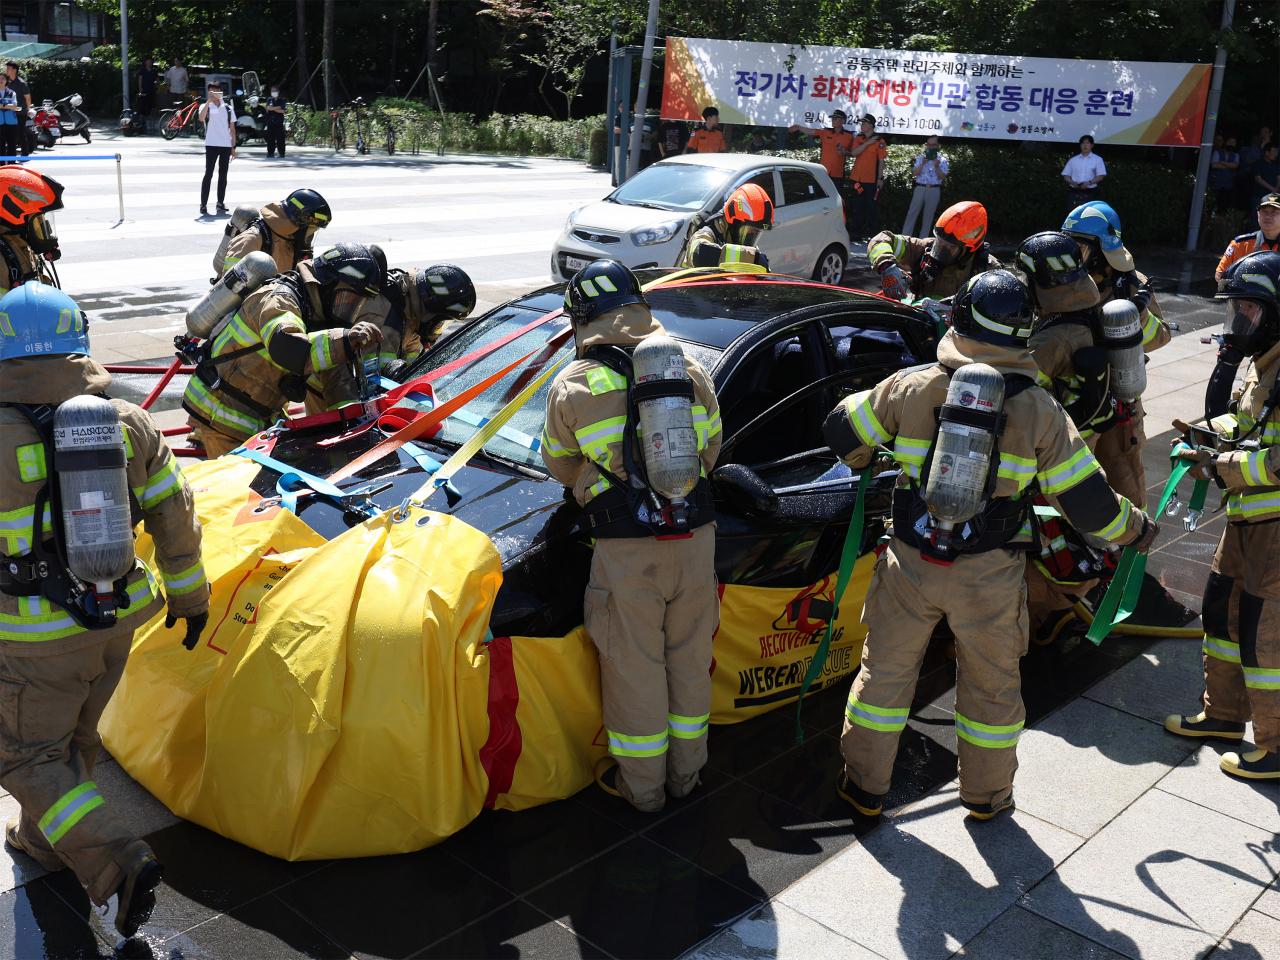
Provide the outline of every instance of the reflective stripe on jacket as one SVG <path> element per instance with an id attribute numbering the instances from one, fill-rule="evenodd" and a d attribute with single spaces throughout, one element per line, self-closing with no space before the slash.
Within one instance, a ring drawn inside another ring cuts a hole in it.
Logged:
<path id="1" fill-rule="evenodd" d="M 1280 518 L 1280 404 L 1251 438 L 1260 441 L 1261 449 L 1254 451 L 1241 450 L 1219 455 L 1216 461 L 1218 474 L 1228 487 L 1227 507 L 1229 522 L 1255 523 Z M 1253 427 L 1280 373 L 1280 344 L 1276 344 L 1252 366 L 1246 376 L 1240 393 L 1235 437 L 1243 437 Z"/>

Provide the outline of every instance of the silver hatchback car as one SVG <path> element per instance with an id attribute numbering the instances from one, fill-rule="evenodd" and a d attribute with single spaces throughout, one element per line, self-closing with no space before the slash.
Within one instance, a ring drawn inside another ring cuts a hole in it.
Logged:
<path id="1" fill-rule="evenodd" d="M 612 258 L 632 268 L 678 266 L 691 235 L 701 223 L 719 213 L 732 190 L 747 183 L 757 183 L 767 191 L 776 206 L 774 224 L 758 241 L 772 272 L 840 285 L 850 253 L 841 197 L 824 168 L 814 163 L 740 154 L 691 154 L 658 162 L 639 173 L 602 200 L 572 212 L 551 253 L 551 277 L 557 281 L 567 280 L 593 259 Z"/>

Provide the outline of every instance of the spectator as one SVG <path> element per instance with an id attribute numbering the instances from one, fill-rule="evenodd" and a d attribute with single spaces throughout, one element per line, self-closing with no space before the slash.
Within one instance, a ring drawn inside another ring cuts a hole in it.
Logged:
<path id="1" fill-rule="evenodd" d="M 658 128 L 656 145 L 661 159 L 679 156 L 684 150 L 688 137 L 688 132 L 684 123 L 677 120 L 663 120 Z"/>
<path id="2" fill-rule="evenodd" d="M 269 97 L 265 100 L 265 138 L 268 158 L 274 157 L 277 149 L 281 158 L 285 157 L 285 121 L 286 103 L 280 92 L 279 84 L 271 86 Z"/>
<path id="3" fill-rule="evenodd" d="M 1097 184 L 1106 177 L 1107 171 L 1102 158 L 1093 152 L 1094 138 L 1087 134 L 1080 138 L 1079 143 L 1080 153 L 1069 160 L 1062 170 L 1062 176 L 1067 185 L 1068 211 L 1097 197 Z"/>
<path id="4" fill-rule="evenodd" d="M 727 145 L 722 130 L 719 125 L 719 113 L 717 108 L 709 106 L 703 110 L 702 114 L 704 122 L 692 132 L 684 152 L 709 153 L 727 152 Z"/>
<path id="5" fill-rule="evenodd" d="M 1253 195 L 1255 204 L 1263 195 L 1280 192 L 1280 164 L 1276 161 L 1280 153 L 1280 145 L 1273 141 L 1267 141 L 1262 144 L 1262 158 L 1253 165 Z"/>
<path id="6" fill-rule="evenodd" d="M 1235 180 L 1241 157 L 1236 151 L 1236 138 L 1224 138 L 1221 134 L 1214 137 L 1214 149 L 1211 160 L 1210 185 L 1214 192 L 1216 200 L 1216 213 L 1224 213 L 1234 205 Z"/>
<path id="7" fill-rule="evenodd" d="M 8 86 L 8 79 L 6 75 L 0 73 L 0 156 L 12 157 L 17 155 L 17 138 L 19 106 L 17 96 L 14 90 Z"/>
<path id="8" fill-rule="evenodd" d="M 875 133 L 875 117 L 868 113 L 860 121 L 861 132 L 855 139 L 850 154 L 854 159 L 848 178 L 852 210 L 846 212 L 851 240 L 864 241 L 871 235 L 879 232 L 879 225 L 877 204 L 879 192 L 883 184 L 883 166 L 887 153 L 887 144 L 883 136 Z"/>
<path id="9" fill-rule="evenodd" d="M 752 131 L 751 138 L 746 148 L 747 154 L 757 154 L 766 148 L 763 132 L 758 128 Z"/>
<path id="10" fill-rule="evenodd" d="M 156 90 L 159 79 L 159 73 L 151 57 L 147 57 L 139 73 L 139 91 L 138 110 L 144 118 L 144 130 L 147 120 L 154 111 L 156 103 Z"/>
<path id="11" fill-rule="evenodd" d="M 1253 194 L 1253 175 L 1252 170 L 1255 163 L 1261 159 L 1261 144 L 1265 141 L 1258 135 L 1254 135 L 1249 143 L 1240 150 L 1240 165 L 1236 171 L 1237 205 L 1239 209 L 1248 210 L 1252 207 L 1251 201 Z"/>
<path id="12" fill-rule="evenodd" d="M 821 147 L 820 162 L 831 178 L 843 200 L 846 212 L 846 226 L 850 206 L 849 187 L 846 171 L 846 157 L 851 156 L 855 141 L 853 135 L 845 129 L 846 114 L 841 110 L 835 110 L 831 116 L 831 128 L 809 128 L 798 125 L 789 126 L 789 132 L 803 131 L 819 140 Z"/>
<path id="13" fill-rule="evenodd" d="M 208 98 L 199 111 L 199 119 L 205 123 L 205 153 L 206 167 L 201 188 L 200 215 L 207 216 L 207 203 L 214 166 L 218 165 L 217 213 L 226 214 L 225 196 L 229 161 L 235 157 L 235 116 L 234 109 L 229 101 L 224 101 L 222 87 L 217 81 L 208 85 Z"/>
<path id="14" fill-rule="evenodd" d="M 15 93 L 19 106 L 17 140 L 22 156 L 29 156 L 35 147 L 32 134 L 27 125 L 28 120 L 32 112 L 32 103 L 29 87 L 19 74 L 19 64 L 14 61 L 8 61 L 5 68 L 8 85 Z"/>
<path id="15" fill-rule="evenodd" d="M 940 139 L 936 135 L 926 139 L 924 152 L 917 157 L 913 170 L 915 181 L 912 198 L 902 232 L 903 236 L 916 236 L 914 229 L 917 217 L 921 217 L 920 224 L 928 237 L 940 197 L 940 185 L 949 172 L 949 162 L 940 152 Z"/>
<path id="16" fill-rule="evenodd" d="M 180 107 L 187 94 L 189 79 L 187 70 L 182 66 L 180 58 L 174 56 L 171 67 L 163 74 L 168 93 L 172 100 L 171 106 Z"/>
<path id="17" fill-rule="evenodd" d="M 637 170 L 643 170 L 653 163 L 653 155 L 652 146 L 655 135 L 652 128 L 651 120 L 645 116 L 643 123 L 642 137 L 640 143 L 640 158 Z M 627 149 L 629 149 L 629 138 L 634 129 L 634 118 L 628 126 L 628 140 Z"/>
<path id="18" fill-rule="evenodd" d="M 1262 197 L 1258 203 L 1255 218 L 1259 224 L 1259 230 L 1235 237 L 1220 260 L 1215 273 L 1215 279 L 1220 280 L 1230 266 L 1248 254 L 1261 251 L 1280 251 L 1280 193 L 1270 193 Z"/>

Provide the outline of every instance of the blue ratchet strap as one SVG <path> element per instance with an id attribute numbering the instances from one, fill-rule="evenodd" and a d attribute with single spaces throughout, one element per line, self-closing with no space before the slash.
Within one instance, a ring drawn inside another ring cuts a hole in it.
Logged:
<path id="1" fill-rule="evenodd" d="M 326 480 L 300 470 L 275 459 L 259 451 L 241 446 L 232 451 L 233 455 L 242 456 L 274 471 L 281 475 L 276 485 L 276 489 L 281 498 L 281 507 L 297 515 L 297 501 L 299 494 L 305 491 L 291 489 L 298 484 L 318 495 L 333 498 L 340 507 L 343 499 L 347 494 Z"/>
<path id="2" fill-rule="evenodd" d="M 432 475 L 442 467 L 441 463 L 412 442 L 407 442 L 400 447 L 422 468 L 427 475 Z M 461 494 L 450 479 L 445 481 L 446 493 L 452 498 L 460 498 Z"/>

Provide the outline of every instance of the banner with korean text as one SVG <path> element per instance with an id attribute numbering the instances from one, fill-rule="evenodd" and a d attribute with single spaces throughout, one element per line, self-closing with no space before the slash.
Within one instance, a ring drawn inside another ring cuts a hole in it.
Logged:
<path id="1" fill-rule="evenodd" d="M 668 37 L 667 41 L 662 118 L 700 121 L 703 108 L 715 105 L 725 123 L 776 126 L 826 126 L 833 110 L 842 109 L 851 119 L 872 114 L 878 131 L 918 135 L 1050 141 L 1073 144 L 1086 132 L 1102 143 L 1198 146 L 1212 67 L 1207 64 L 1105 61 L 842 48 Z"/>

